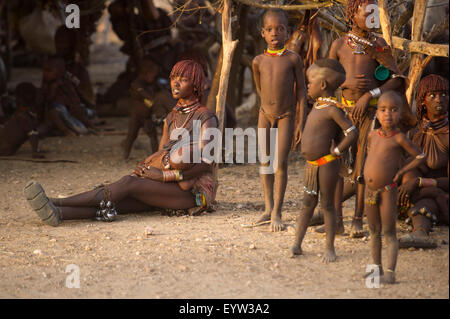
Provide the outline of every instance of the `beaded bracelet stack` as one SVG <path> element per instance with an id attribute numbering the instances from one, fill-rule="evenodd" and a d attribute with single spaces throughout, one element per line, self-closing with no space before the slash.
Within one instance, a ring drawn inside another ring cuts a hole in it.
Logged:
<path id="1" fill-rule="evenodd" d="M 163 177 L 163 182 L 181 181 L 183 180 L 183 176 L 181 171 L 179 170 L 165 170 L 167 171 L 162 171 Z"/>
<path id="2" fill-rule="evenodd" d="M 418 186 L 419 188 L 426 187 L 437 187 L 438 184 L 436 179 L 429 178 L 425 178 L 419 177 L 418 179 L 419 181 Z"/>

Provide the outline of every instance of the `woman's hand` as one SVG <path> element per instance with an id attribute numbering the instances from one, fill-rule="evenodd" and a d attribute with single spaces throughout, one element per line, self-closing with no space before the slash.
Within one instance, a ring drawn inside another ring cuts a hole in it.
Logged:
<path id="1" fill-rule="evenodd" d="M 417 186 L 417 178 L 415 178 L 402 183 L 403 184 L 399 186 L 398 191 L 398 197 L 397 204 L 400 206 L 405 206 L 409 204 L 410 202 L 411 195 L 415 190 Z"/>
<path id="2" fill-rule="evenodd" d="M 133 173 L 138 176 L 141 177 L 143 173 L 143 169 L 145 166 L 144 167 L 144 162 L 141 162 L 137 164 L 136 168 L 135 168 Z"/>
<path id="3" fill-rule="evenodd" d="M 352 113 L 352 117 L 356 120 L 360 122 L 369 105 L 369 103 L 371 99 L 371 95 L 367 93 L 366 93 L 360 97 L 356 103 L 354 107 Z"/>
<path id="4" fill-rule="evenodd" d="M 148 166 L 144 168 L 143 172 L 142 177 L 157 181 L 163 181 L 163 175 L 162 170 L 159 169 L 151 166 Z"/>
<path id="5" fill-rule="evenodd" d="M 397 185 L 401 183 L 404 173 L 403 173 L 399 171 L 400 172 L 397 172 L 393 179 L 393 182 L 397 184 Z"/>
<path id="6" fill-rule="evenodd" d="M 350 77 L 346 79 L 344 83 L 342 84 L 342 88 L 348 88 L 354 90 L 356 89 L 362 91 L 368 91 L 371 80 L 370 80 L 363 74 L 359 74 L 361 75 L 355 75 L 354 77 Z"/>

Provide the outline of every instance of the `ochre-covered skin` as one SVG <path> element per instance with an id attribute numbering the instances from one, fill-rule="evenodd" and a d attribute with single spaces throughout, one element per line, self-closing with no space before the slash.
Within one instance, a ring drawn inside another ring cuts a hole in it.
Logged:
<path id="1" fill-rule="evenodd" d="M 397 193 L 397 185 L 405 173 L 416 168 L 424 162 L 421 150 L 406 137 L 398 128 L 400 117 L 402 100 L 399 94 L 393 91 L 387 91 L 380 97 L 377 108 L 377 118 L 381 125 L 379 129 L 371 131 L 368 137 L 368 152 L 364 169 L 366 187 L 365 198 L 365 210 L 369 224 L 372 259 L 372 264 L 381 265 L 381 231 L 387 244 L 387 270 L 381 280 L 387 283 L 395 283 L 394 273 L 396 265 L 398 249 L 398 243 L 396 235 L 396 228 L 397 211 L 396 207 Z M 405 152 L 415 159 L 400 168 L 403 151 Z"/>
<path id="2" fill-rule="evenodd" d="M 255 57 L 252 66 L 257 92 L 261 100 L 261 107 L 258 122 L 258 128 L 265 129 L 266 144 L 259 144 L 261 152 L 268 155 L 270 154 L 269 136 L 270 128 L 278 128 L 278 147 L 276 151 L 278 158 L 278 167 L 275 167 L 275 174 L 261 174 L 265 201 L 265 212 L 258 222 L 271 220 L 271 229 L 276 232 L 283 229 L 281 218 L 281 212 L 287 181 L 287 163 L 288 155 L 292 145 L 293 138 L 300 138 L 302 126 L 293 136 L 296 107 L 300 113 L 301 123 L 303 123 L 306 103 L 306 94 L 305 83 L 302 71 L 303 65 L 299 55 L 291 51 L 287 51 L 282 55 L 278 56 L 262 54 Z M 268 45 L 268 50 L 282 50 L 287 39 L 287 18 L 278 12 L 269 12 L 264 17 L 262 35 Z"/>
<path id="3" fill-rule="evenodd" d="M 336 260 L 336 255 L 334 247 L 334 241 L 337 225 L 336 212 L 334 206 L 335 191 L 339 176 L 340 162 L 338 157 L 340 153 L 345 151 L 350 145 L 356 141 L 357 135 L 357 130 L 350 130 L 344 138 L 340 140 L 340 133 L 350 129 L 352 125 L 351 121 L 347 119 L 341 105 L 333 100 L 334 90 L 345 80 L 345 73 L 341 65 L 342 74 L 327 67 L 320 67 L 319 63 L 326 66 L 324 60 L 320 60 L 307 70 L 308 86 L 308 95 L 317 101 L 308 115 L 303 133 L 301 147 L 301 154 L 308 162 L 305 169 L 303 204 L 302 210 L 297 219 L 296 234 L 294 244 L 291 250 L 292 255 L 302 254 L 301 245 L 311 218 L 318 203 L 320 200 L 320 207 L 325 219 L 326 241 L 323 262 L 331 262 Z M 316 165 L 309 163 L 330 155 L 332 156 L 329 162 Z M 340 64 L 337 62 L 329 59 L 328 63 Z M 340 151 L 336 154 L 335 146 Z"/>
<path id="4" fill-rule="evenodd" d="M 426 162 L 417 169 L 406 174 L 399 189 L 398 205 L 402 212 L 406 212 L 411 221 L 413 228 L 411 233 L 400 238 L 401 247 L 427 247 L 432 248 L 437 246 L 428 235 L 432 226 L 432 220 L 421 214 L 415 214 L 418 210 L 436 216 L 437 222 L 448 225 L 449 221 L 448 205 L 449 159 L 448 88 L 448 81 L 437 75 L 432 74 L 422 79 L 417 90 L 417 109 L 418 125 L 407 134 L 415 144 L 423 150 L 426 156 Z"/>
<path id="5" fill-rule="evenodd" d="M 364 50 L 367 54 L 357 54 L 347 43 L 348 39 L 347 35 L 339 38 L 333 42 L 329 52 L 329 57 L 340 61 L 346 71 L 346 81 L 341 85 L 343 97 L 348 100 L 357 102 L 350 108 L 351 118 L 359 133 L 359 137 L 353 151 L 357 152 L 350 178 L 353 183 L 357 181 L 362 182 L 355 187 L 344 186 L 344 190 L 356 189 L 356 204 L 351 236 L 362 237 L 362 224 L 364 192 L 364 186 L 362 177 L 364 162 L 366 155 L 367 137 L 372 128 L 376 105 L 370 105 L 371 95 L 369 91 L 378 87 L 383 91 L 396 90 L 404 96 L 404 79 L 400 77 L 390 78 L 383 82 L 378 81 L 374 76 L 375 70 L 381 62 L 394 74 L 399 73 L 392 55 L 389 50 L 385 50 L 387 43 L 383 38 L 371 36 L 371 30 L 366 25 L 366 19 L 370 11 L 366 12 L 367 5 L 377 3 L 373 0 L 363 1 L 353 0 L 347 2 L 347 14 L 352 13 L 347 18 L 352 25 L 352 33 L 375 42 L 373 48 L 367 45 Z M 402 108 L 402 120 L 408 123 L 403 126 L 411 127 L 411 112 L 405 102 Z"/>
<path id="6" fill-rule="evenodd" d="M 132 174 L 125 176 L 113 183 L 100 188 L 62 199 L 50 199 L 60 211 L 62 219 L 82 219 L 95 217 L 99 203 L 105 199 L 112 201 L 119 213 L 148 211 L 155 207 L 173 210 L 196 210 L 208 208 L 213 199 L 215 185 L 210 177 L 212 168 L 212 164 L 203 162 L 192 165 L 182 172 L 183 180 L 179 182 L 175 181 L 163 181 L 163 171 L 159 162 L 161 158 L 157 152 L 138 165 Z M 197 105 L 195 111 L 186 114 L 175 110 L 169 114 L 164 124 L 163 133 L 160 143 L 159 151 L 170 151 L 177 141 L 170 141 L 170 134 L 174 128 L 182 126 L 188 129 L 192 126 L 193 120 L 197 119 L 201 121 L 201 130 L 218 127 L 217 118 L 205 106 Z M 204 84 L 202 75 L 197 72 L 203 72 L 200 65 L 193 61 L 181 64 L 185 67 L 180 69 L 180 75 L 171 78 L 172 95 L 180 105 L 195 104 L 199 100 L 198 92 L 195 88 Z M 207 206 L 200 206 L 193 195 L 193 190 L 196 194 L 204 192 Z M 182 76 L 186 69 L 193 67 L 193 78 L 200 79 L 198 83 Z M 200 154 L 202 154 L 202 148 L 211 141 L 203 139 L 201 134 L 195 146 L 200 148 Z M 148 165 L 151 161 L 155 165 Z"/>

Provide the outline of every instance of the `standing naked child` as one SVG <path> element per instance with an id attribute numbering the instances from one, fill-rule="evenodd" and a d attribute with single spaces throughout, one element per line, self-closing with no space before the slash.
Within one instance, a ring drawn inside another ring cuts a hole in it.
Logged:
<path id="1" fill-rule="evenodd" d="M 401 180 L 404 174 L 425 162 L 425 154 L 397 128 L 401 117 L 400 110 L 403 102 L 401 96 L 393 91 L 387 91 L 380 96 L 376 113 L 377 118 L 381 125 L 379 129 L 370 132 L 368 139 L 368 152 L 364 169 L 366 183 L 365 206 L 370 232 L 370 241 L 373 264 L 380 266 L 381 282 L 386 283 L 395 283 L 395 271 L 398 249 L 398 242 L 396 237 L 397 201 L 397 185 Z M 381 229 L 385 238 L 387 249 L 387 272 L 383 274 L 381 259 Z M 415 159 L 399 169 L 403 151 L 409 153 Z"/>
<path id="2" fill-rule="evenodd" d="M 345 81 L 345 71 L 338 61 L 331 59 L 322 59 L 313 64 L 307 71 L 308 87 L 308 95 L 316 101 L 306 120 L 301 146 L 301 154 L 307 161 L 305 170 L 303 208 L 297 220 L 295 243 L 291 250 L 292 256 L 302 254 L 301 245 L 318 200 L 318 195 L 320 190 L 320 205 L 325 217 L 326 237 L 326 247 L 323 262 L 331 262 L 336 260 L 334 245 L 334 240 L 336 229 L 336 212 L 334 206 L 334 199 L 335 189 L 338 181 L 340 165 L 339 157 L 357 138 L 357 131 L 340 107 L 334 96 L 334 91 Z M 335 141 L 339 140 L 340 134 L 340 128 L 346 137 L 336 146 Z"/>
<path id="3" fill-rule="evenodd" d="M 300 55 L 286 49 L 285 44 L 287 37 L 287 28 L 288 20 L 284 10 L 268 10 L 263 16 L 263 27 L 261 33 L 268 45 L 268 49 L 262 54 L 255 57 L 252 64 L 254 78 L 258 94 L 261 99 L 261 105 L 258 122 L 258 129 L 264 129 L 264 135 L 259 137 L 260 152 L 267 156 L 273 153 L 270 149 L 270 129 L 277 128 L 277 144 L 276 157 L 279 163 L 274 167 L 275 173 L 264 172 L 268 167 L 268 163 L 262 163 L 261 173 L 265 202 L 265 211 L 262 217 L 258 220 L 257 224 L 271 221 L 271 231 L 279 231 L 283 229 L 283 225 L 281 221 L 281 212 L 287 181 L 287 169 L 288 157 L 293 137 L 295 112 L 295 105 L 300 113 L 300 124 L 304 122 L 306 107 L 306 89 L 302 71 L 303 65 Z M 266 142 L 262 143 L 264 136 Z"/>
<path id="4" fill-rule="evenodd" d="M 29 140 L 32 148 L 32 158 L 43 158 L 42 154 L 39 153 L 38 144 L 38 133 L 36 129 L 37 121 L 37 117 L 35 112 L 37 96 L 37 91 L 33 84 L 26 82 L 24 82 L 17 85 L 15 92 L 16 103 L 17 109 L 10 119 L 6 122 L 4 127 L 0 129 L 0 155 L 5 156 L 13 155 L 27 139 Z"/>
<path id="5" fill-rule="evenodd" d="M 129 118 L 128 132 L 127 137 L 124 143 L 124 151 L 123 155 L 124 159 L 128 159 L 132 146 L 138 135 L 140 128 L 143 127 L 151 142 L 152 152 L 155 152 L 158 148 L 158 144 L 156 128 L 151 117 L 153 107 L 155 103 L 155 94 L 152 85 L 155 81 L 159 72 L 159 67 L 154 62 L 148 59 L 142 61 L 137 79 L 133 81 L 130 88 L 131 102 L 131 110 Z"/>
<path id="6" fill-rule="evenodd" d="M 352 149 L 353 154 L 357 152 L 355 162 L 348 168 L 352 184 L 345 184 L 343 199 L 345 200 L 355 193 L 356 186 L 356 200 L 355 213 L 352 225 L 351 237 L 360 237 L 364 235 L 362 225 L 364 190 L 363 167 L 366 154 L 367 136 L 373 126 L 377 101 L 382 92 L 389 90 L 403 90 L 404 80 L 395 62 L 390 48 L 384 39 L 376 36 L 372 32 L 372 27 L 368 23 L 368 18 L 371 13 L 369 5 L 377 5 L 375 0 L 348 0 L 346 8 L 347 19 L 351 24 L 351 31 L 344 36 L 334 41 L 330 49 L 329 57 L 338 60 L 343 66 L 346 72 L 346 81 L 341 85 L 342 91 L 342 102 L 346 107 L 354 124 L 358 128 L 359 134 L 357 146 Z M 402 109 L 402 121 L 408 126 L 412 126 L 416 123 L 406 103 Z M 344 232 L 342 221 L 340 221 L 340 233 Z M 339 182 L 343 184 L 343 179 Z"/>

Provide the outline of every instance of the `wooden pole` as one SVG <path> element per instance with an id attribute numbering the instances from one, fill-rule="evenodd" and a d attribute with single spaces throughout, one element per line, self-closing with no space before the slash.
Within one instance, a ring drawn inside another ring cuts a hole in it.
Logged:
<path id="1" fill-rule="evenodd" d="M 392 37 L 390 20 L 386 5 L 386 0 L 378 0 L 379 12 L 381 28 L 382 28 L 383 37 L 387 43 L 392 49 L 393 47 L 393 42 Z"/>
<path id="2" fill-rule="evenodd" d="M 207 101 L 207 107 L 210 111 L 215 112 L 216 110 L 216 99 L 219 87 L 222 67 L 223 55 L 223 48 L 221 48 L 220 51 L 219 57 L 217 61 L 216 69 L 214 74 L 210 90 Z"/>
<path id="3" fill-rule="evenodd" d="M 219 125 L 219 129 L 223 136 L 224 129 L 225 109 L 226 99 L 228 87 L 230 70 L 231 69 L 234 52 L 238 43 L 238 40 L 232 40 L 231 20 L 232 0 L 224 0 L 224 4 L 222 14 L 222 50 L 223 52 L 222 67 L 216 103 L 216 116 L 218 117 Z M 214 165 L 214 169 L 213 176 L 215 181 L 217 181 L 218 173 L 218 165 L 217 161 Z"/>
<path id="4" fill-rule="evenodd" d="M 242 67 L 240 62 L 244 49 L 245 39 L 247 27 L 247 18 L 248 6 L 244 5 L 241 5 L 237 14 L 239 23 L 239 27 L 234 30 L 235 35 L 234 37 L 239 41 L 233 56 L 233 61 L 230 72 L 229 79 L 229 86 L 227 96 L 228 105 L 235 111 L 238 103 L 238 99 L 239 91 L 243 84 L 239 80 L 239 76 L 241 72 Z"/>
<path id="5" fill-rule="evenodd" d="M 409 72 L 408 77 L 410 82 L 408 87 L 406 91 L 406 96 L 409 104 L 413 109 L 414 96 L 415 90 L 420 79 L 423 69 L 422 67 L 423 63 L 422 64 L 423 55 L 419 53 L 413 53 L 411 59 Z M 412 24 L 412 30 L 411 41 L 421 41 L 423 34 L 423 27 L 426 9 L 427 0 L 416 0 L 414 6 L 414 10 Z"/>
<path id="6" fill-rule="evenodd" d="M 274 9 L 278 8 L 289 11 L 295 11 L 312 9 L 316 9 L 326 7 L 330 7 L 333 5 L 333 1 L 329 0 L 330 1 L 302 1 L 304 4 L 289 5 L 273 4 L 260 3 L 258 0 L 236 0 L 239 2 L 246 5 L 259 8 L 270 9 Z M 342 1 L 337 1 L 340 2 Z"/>
<path id="7" fill-rule="evenodd" d="M 394 49 L 398 49 L 411 52 L 412 53 L 424 54 L 428 55 L 445 57 L 449 57 L 449 44 L 434 44 L 422 41 L 411 41 L 400 37 L 392 36 Z"/>

